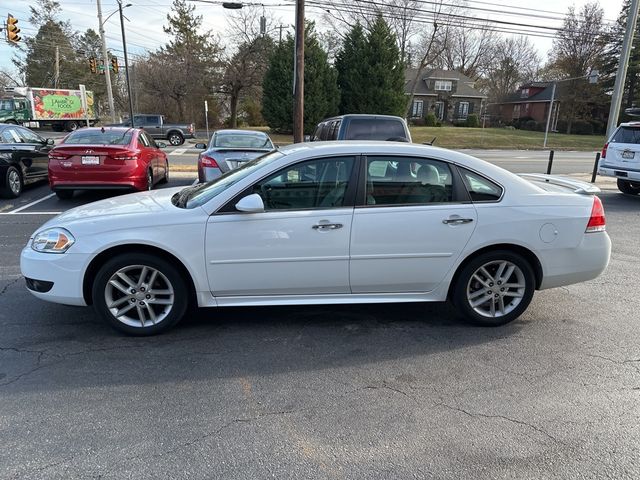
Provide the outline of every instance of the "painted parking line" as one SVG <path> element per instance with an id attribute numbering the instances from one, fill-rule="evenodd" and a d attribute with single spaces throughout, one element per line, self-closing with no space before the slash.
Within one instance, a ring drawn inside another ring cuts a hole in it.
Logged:
<path id="1" fill-rule="evenodd" d="M 62 211 L 37 211 L 35 212 L 0 212 L 0 216 L 19 215 L 59 215 L 63 213 Z"/>
<path id="2" fill-rule="evenodd" d="M 6 213 L 8 214 L 15 214 L 27 209 L 54 196 L 55 196 L 55 192 L 45 196 L 39 199 L 29 203 L 23 206 L 9 212 Z"/>
<path id="3" fill-rule="evenodd" d="M 187 148 L 179 148 L 169 152 L 170 154 L 175 155 L 183 155 L 187 150 Z"/>

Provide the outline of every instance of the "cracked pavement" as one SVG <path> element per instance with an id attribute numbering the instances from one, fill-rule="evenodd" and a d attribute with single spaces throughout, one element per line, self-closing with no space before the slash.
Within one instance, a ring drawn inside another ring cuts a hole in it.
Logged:
<path id="1" fill-rule="evenodd" d="M 8 233 L 0 267 L 0 479 L 155 479 L 159 478 L 236 479 L 398 479 L 417 478 L 472 479 L 640 478 L 640 332 L 638 328 L 640 261 L 640 200 L 605 191 L 602 196 L 614 249 L 609 271 L 593 282 L 537 293 L 529 310 L 520 320 L 503 328 L 481 329 L 458 323 L 445 305 L 384 305 L 222 309 L 201 311 L 166 335 L 150 338 L 130 338 L 115 333 L 87 309 L 48 304 L 31 297 L 18 274 L 19 252 L 31 232 L 47 217 L 0 218 L 0 230 Z"/>

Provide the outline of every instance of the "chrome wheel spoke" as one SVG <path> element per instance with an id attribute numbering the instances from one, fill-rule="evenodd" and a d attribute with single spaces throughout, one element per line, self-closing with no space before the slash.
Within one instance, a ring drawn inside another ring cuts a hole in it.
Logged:
<path id="1" fill-rule="evenodd" d="M 157 295 L 172 295 L 173 293 L 173 291 L 172 290 L 162 289 L 164 290 L 156 289 L 150 289 L 149 292 L 150 294 Z"/>
<path id="2" fill-rule="evenodd" d="M 495 279 L 497 280 L 501 280 L 506 267 L 507 267 L 507 262 L 505 261 L 506 262 L 501 262 L 495 275 Z"/>
<path id="3" fill-rule="evenodd" d="M 161 299 L 153 298 L 147 301 L 148 304 L 163 305 L 172 305 L 174 300 L 170 299 Z"/>
<path id="4" fill-rule="evenodd" d="M 499 277 L 500 279 L 503 283 L 507 281 L 512 275 L 516 267 L 515 265 L 511 264 L 507 269 L 505 274 L 501 277 Z"/>
<path id="5" fill-rule="evenodd" d="M 123 304 L 124 303 L 129 301 L 129 297 L 122 297 L 119 299 L 114 301 L 109 304 L 108 303 L 108 308 L 114 308 L 119 306 Z"/>
<path id="6" fill-rule="evenodd" d="M 493 281 L 494 279 L 494 277 L 488 272 L 484 266 L 477 271 L 482 273 L 488 281 Z M 477 275 L 477 272 L 476 273 Z"/>
<path id="7" fill-rule="evenodd" d="M 498 300 L 498 310 L 501 315 L 504 315 L 505 313 L 505 308 L 504 299 L 503 297 L 499 297 Z"/>
<path id="8" fill-rule="evenodd" d="M 472 302 L 471 301 L 471 306 L 475 308 L 487 302 L 492 300 L 493 296 L 492 294 L 486 294 L 486 295 L 479 299 Z"/>
<path id="9" fill-rule="evenodd" d="M 503 296 L 508 297 L 518 298 L 522 298 L 523 297 L 523 293 L 515 291 L 508 291 L 503 294 Z"/>
<path id="10" fill-rule="evenodd" d="M 496 311 L 496 304 L 494 300 L 492 298 L 490 302 L 489 301 L 490 311 L 490 315 L 494 317 L 495 317 Z"/>
<path id="11" fill-rule="evenodd" d="M 150 291 L 153 287 L 153 285 L 157 277 L 158 273 L 158 271 L 157 270 L 153 270 L 151 274 L 150 278 L 147 284 Z"/>
<path id="12" fill-rule="evenodd" d="M 116 275 L 126 283 L 130 288 L 134 288 L 137 286 L 135 282 L 129 278 L 129 276 L 124 273 L 118 272 Z"/>
<path id="13" fill-rule="evenodd" d="M 125 307 L 117 312 L 115 315 L 116 317 L 120 317 L 129 311 L 137 305 L 135 303 L 131 303 Z"/>
<path id="14" fill-rule="evenodd" d="M 482 295 L 486 295 L 487 294 L 487 290 L 486 288 L 484 289 L 480 289 L 476 291 L 469 294 L 468 297 L 471 300 L 475 299 L 480 296 Z"/>
<path id="15" fill-rule="evenodd" d="M 112 278 L 109 282 L 110 286 L 111 285 L 121 292 L 128 295 L 130 293 L 128 288 L 120 284 L 117 280 L 113 279 Z"/>
<path id="16" fill-rule="evenodd" d="M 524 288 L 526 284 L 522 283 L 506 283 L 502 285 L 504 287 L 502 288 L 508 289 L 512 288 L 517 289 Z"/>
<path id="17" fill-rule="evenodd" d="M 140 286 L 144 284 L 149 271 L 149 268 L 145 266 L 144 268 L 143 266 L 137 285 Z"/>
<path id="18" fill-rule="evenodd" d="M 486 288 L 490 288 L 487 280 L 483 279 L 479 276 L 477 272 L 471 277 L 480 283 Z"/>
<path id="19" fill-rule="evenodd" d="M 146 307 L 150 319 L 153 324 L 156 324 L 157 317 L 151 305 L 147 304 Z"/>
<path id="20" fill-rule="evenodd" d="M 137 305 L 137 311 L 140 323 L 144 327 L 145 322 L 146 318 L 144 312 L 144 306 Z"/>

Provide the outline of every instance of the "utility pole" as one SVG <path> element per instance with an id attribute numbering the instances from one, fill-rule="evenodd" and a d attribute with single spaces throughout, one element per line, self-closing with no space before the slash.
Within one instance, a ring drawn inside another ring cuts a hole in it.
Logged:
<path id="1" fill-rule="evenodd" d="M 640 0 L 632 0 L 629 10 L 625 36 L 623 42 L 614 88 L 612 96 L 607 128 L 607 139 L 609 139 L 617 125 L 625 82 L 630 54 L 639 11 Z"/>
<path id="2" fill-rule="evenodd" d="M 553 107 L 554 103 L 557 83 L 554 81 L 553 83 L 550 103 L 548 115 L 546 124 L 543 148 L 547 147 L 548 134 L 550 127 L 552 116 Z"/>
<path id="3" fill-rule="evenodd" d="M 55 60 L 54 81 L 54 88 L 58 88 L 60 72 L 60 63 L 59 52 L 59 48 L 57 45 L 55 48 Z"/>
<path id="4" fill-rule="evenodd" d="M 105 65 L 104 71 L 106 83 L 107 91 L 108 105 L 112 123 L 116 123 L 115 114 L 114 101 L 110 76 L 110 70 L 108 67 L 108 54 L 105 37 L 104 24 L 102 17 L 101 0 L 97 0 L 97 13 L 99 24 L 99 34 L 101 38 L 102 46 L 102 52 Z"/>
<path id="5" fill-rule="evenodd" d="M 282 32 L 285 27 L 284 25 L 280 25 L 277 27 L 279 30 L 279 45 L 282 41 Z"/>
<path id="6" fill-rule="evenodd" d="M 131 126 L 135 128 L 134 119 L 133 100 L 132 98 L 130 82 L 129 73 L 128 55 L 127 52 L 125 32 L 124 26 L 123 9 L 122 0 L 118 0 L 119 12 L 121 25 L 121 29 L 123 45 L 123 49 L 125 64 L 125 71 L 127 88 L 129 103 L 130 118 Z"/>
<path id="7" fill-rule="evenodd" d="M 293 124 L 293 131 L 294 143 L 298 143 L 303 142 L 304 138 L 304 36 L 305 32 L 304 15 L 304 0 L 296 0 L 295 62 L 294 79 L 294 101 Z"/>

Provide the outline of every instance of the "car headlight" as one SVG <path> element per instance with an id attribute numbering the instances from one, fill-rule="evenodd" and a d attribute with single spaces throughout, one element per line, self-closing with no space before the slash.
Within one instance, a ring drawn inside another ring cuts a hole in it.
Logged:
<path id="1" fill-rule="evenodd" d="M 62 228 L 51 228 L 42 231 L 35 235 L 31 244 L 31 248 L 37 252 L 48 253 L 64 253 L 75 243 L 75 239 L 70 232 Z"/>

